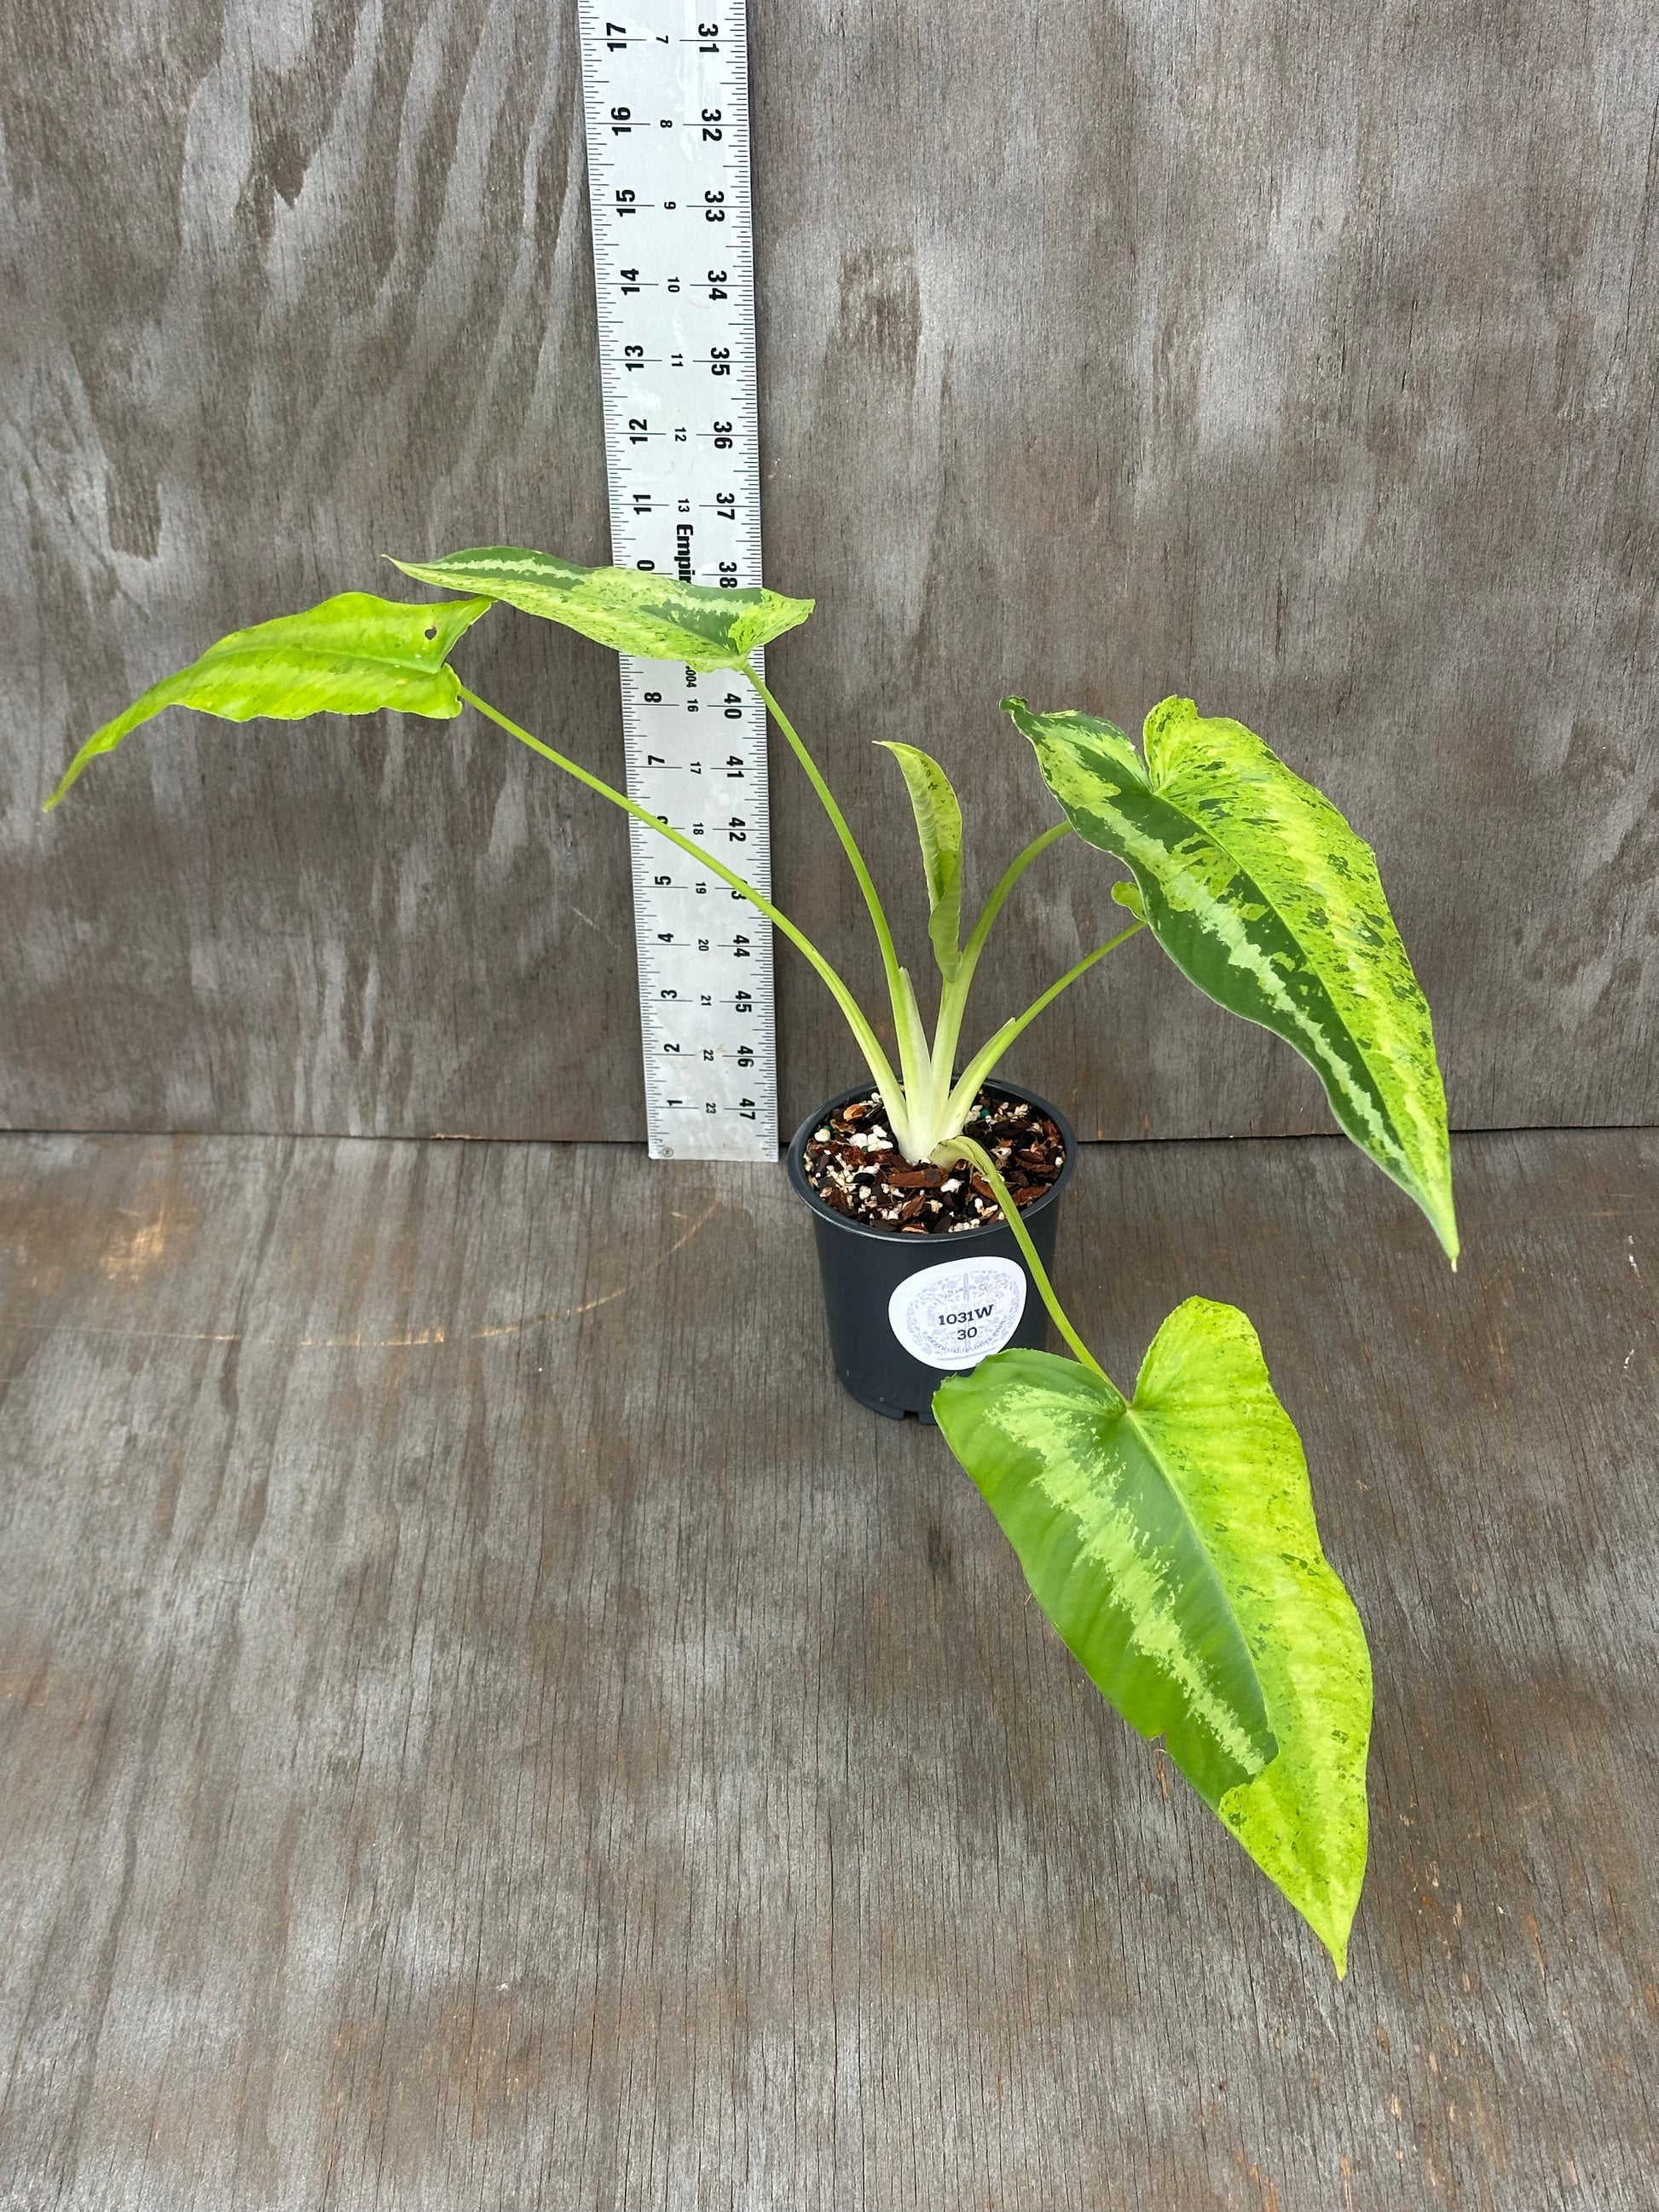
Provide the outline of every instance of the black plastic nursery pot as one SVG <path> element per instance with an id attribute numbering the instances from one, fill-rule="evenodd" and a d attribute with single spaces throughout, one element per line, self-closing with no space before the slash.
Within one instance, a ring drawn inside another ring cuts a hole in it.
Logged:
<path id="1" fill-rule="evenodd" d="M 800 1125 L 787 1150 L 787 1171 L 792 1185 L 811 1214 L 833 1358 L 841 1383 L 858 1402 L 890 1419 L 913 1413 L 931 1425 L 933 1394 L 946 1373 L 969 1369 L 992 1352 L 1014 1346 L 1042 1349 L 1047 1341 L 1048 1316 L 1007 1223 L 929 1237 L 905 1236 L 851 1219 L 831 1208 L 811 1188 L 803 1164 L 805 1146 L 827 1118 L 871 1091 L 868 1081 L 830 1099 Z M 983 1088 L 994 1097 L 1024 1103 L 1055 1122 L 1064 1143 L 1065 1165 L 1048 1191 L 1024 1211 L 1022 1218 L 1045 1268 L 1051 1272 L 1060 1201 L 1075 1169 L 1078 1143 L 1070 1123 L 1054 1106 L 1019 1085 L 989 1082 Z"/>

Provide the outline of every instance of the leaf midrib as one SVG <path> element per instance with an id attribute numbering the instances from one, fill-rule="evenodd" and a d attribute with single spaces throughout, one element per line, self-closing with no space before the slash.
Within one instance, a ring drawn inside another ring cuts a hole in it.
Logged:
<path id="1" fill-rule="evenodd" d="M 1237 1629 L 1259 1686 L 1262 1686 L 1249 1639 L 1219 1564 L 1199 1522 L 1194 1516 L 1163 1454 L 1158 1449 L 1131 1401 L 1125 1401 L 1123 1418 L 1133 1427 L 1149 1458 L 1153 1462 L 1222 1589 L 1230 1614 Z M 1263 1686 L 1263 1710 L 1266 1713 L 1266 1693 Z"/>
<path id="2" fill-rule="evenodd" d="M 430 677 L 447 669 L 447 653 L 453 646 L 445 646 L 436 661 L 413 660 L 395 653 L 380 654 L 299 644 L 286 646 L 280 644 L 243 647 L 207 653 L 179 678 L 164 681 L 182 681 L 187 677 L 203 675 L 232 662 L 271 660 L 289 653 L 305 663 L 327 662 L 340 667 L 356 666 L 370 670 L 390 666 Z"/>
<path id="3" fill-rule="evenodd" d="M 1261 1696 L 1264 1723 L 1275 1748 L 1247 1780 L 1254 1780 L 1278 1754 L 1278 1738 L 1267 1712 L 1267 1694 L 1247 1633 L 1218 1562 L 1162 1452 L 1157 1447 L 1131 1401 L 1112 1387 L 1119 1400 L 1120 1417 L 1130 1425 L 1203 1555 L 1222 1593 L 1230 1620 L 1233 1622 Z"/>

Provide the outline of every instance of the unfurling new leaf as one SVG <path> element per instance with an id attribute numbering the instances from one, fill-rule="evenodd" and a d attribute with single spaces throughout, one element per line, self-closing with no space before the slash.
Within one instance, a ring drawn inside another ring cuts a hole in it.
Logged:
<path id="1" fill-rule="evenodd" d="M 239 722 L 261 717 L 297 720 L 319 712 L 363 714 L 390 708 L 434 719 L 452 719 L 462 711 L 458 681 L 446 659 L 461 635 L 491 608 L 488 597 L 413 605 L 356 592 L 331 598 L 301 613 L 280 617 L 225 635 L 188 667 L 160 681 L 82 744 L 46 805 L 55 807 L 94 757 L 113 750 L 122 738 L 172 704 Z"/>
<path id="2" fill-rule="evenodd" d="M 1364 1777 L 1371 1709 L 1370 1668 L 1363 1631 L 1351 1599 L 1322 1552 L 1301 1442 L 1273 1392 L 1254 1328 L 1237 1309 L 1194 1297 L 1170 1315 L 1146 1353 L 1132 1402 L 1080 1364 L 1033 1350 L 1008 1350 L 942 1383 L 933 1401 L 939 1427 L 1010 1539 L 1040 1605 L 1104 1695 L 1144 1736 L 1164 1735 L 1170 1756 L 1231 1832 L 1326 1943 L 1340 1975 L 1364 1869 L 1368 1831 Z"/>
<path id="3" fill-rule="evenodd" d="M 1423 1209 L 1454 1263 L 1457 1251 L 1445 1104 L 1429 1011 L 1390 914 L 1372 853 L 1328 799 L 1285 767 L 1256 735 L 1231 718 L 1200 716 L 1192 702 L 1172 696 L 1151 710 L 1144 727 L 1145 763 L 1115 726 L 1071 710 L 1038 714 L 1016 697 L 1003 705 L 1032 744 L 1045 780 L 1079 834 L 1132 868 L 1152 933 L 1186 975 L 1221 1005 L 1283 1037 L 1316 1069 L 1340 1125 Z"/>
<path id="4" fill-rule="evenodd" d="M 964 844 L 958 799 L 943 769 L 925 752 L 905 743 L 883 741 L 883 746 L 895 757 L 903 775 L 915 817 L 928 889 L 930 940 L 941 975 L 948 981 L 958 967 Z"/>
<path id="5" fill-rule="evenodd" d="M 433 562 L 393 562 L 410 577 L 444 588 L 482 593 L 568 628 L 601 644 L 641 658 L 681 662 L 699 672 L 744 669 L 753 650 L 807 620 L 814 604 L 759 587 L 725 589 L 682 582 L 653 572 L 606 567 L 585 568 L 533 550 L 489 546 L 460 551 Z"/>

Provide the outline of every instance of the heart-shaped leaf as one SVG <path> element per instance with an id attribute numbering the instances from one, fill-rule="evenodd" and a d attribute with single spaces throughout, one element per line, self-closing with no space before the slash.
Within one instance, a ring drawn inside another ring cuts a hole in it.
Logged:
<path id="1" fill-rule="evenodd" d="M 432 563 L 394 562 L 407 575 L 442 588 L 483 593 L 569 628 L 603 645 L 641 658 L 682 662 L 700 672 L 743 668 L 754 649 L 807 620 L 814 602 L 791 599 L 764 588 L 722 589 L 681 582 L 653 572 L 607 567 L 583 568 L 538 551 L 507 546 L 462 550 Z"/>
<path id="2" fill-rule="evenodd" d="M 943 769 L 925 752 L 907 744 L 878 740 L 897 760 L 909 795 L 921 850 L 930 902 L 930 938 L 940 974 L 948 981 L 958 967 L 963 882 L 963 823 L 958 799 Z"/>
<path id="3" fill-rule="evenodd" d="M 1143 1735 L 1164 1735 L 1170 1756 L 1240 1843 L 1326 1943 L 1340 1975 L 1367 1856 L 1365 1766 L 1372 1705 L 1369 1656 L 1356 1608 L 1322 1552 L 1301 1441 L 1273 1393 L 1255 1329 L 1238 1310 L 1194 1297 L 1167 1317 L 1146 1357 L 1132 1402 L 1079 1364 L 1043 1352 L 1011 1349 L 942 1382 L 933 1403 L 940 1430 L 1010 1538 L 1040 1605 L 1098 1687 Z"/>
<path id="4" fill-rule="evenodd" d="M 1284 1038 L 1316 1069 L 1340 1127 L 1421 1206 L 1454 1263 L 1458 1251 L 1444 1096 L 1428 1008 L 1388 907 L 1372 852 L 1328 799 L 1285 766 L 1257 736 L 1231 718 L 1200 716 L 1191 701 L 1171 696 L 1150 712 L 1144 726 L 1145 763 L 1115 726 L 1073 711 L 1037 714 L 1016 697 L 1003 705 L 1033 746 L 1047 783 L 1079 835 L 1132 868 L 1152 932 L 1185 975 L 1222 1006 Z"/>
<path id="5" fill-rule="evenodd" d="M 161 680 L 82 744 L 46 805 L 55 807 L 93 757 L 112 750 L 128 733 L 173 704 L 236 721 L 258 718 L 301 719 L 321 711 L 358 714 L 389 708 L 435 719 L 452 719 L 462 711 L 458 682 L 446 659 L 462 634 L 491 608 L 488 597 L 422 605 L 395 603 L 366 593 L 336 595 L 301 613 L 280 617 L 223 636 L 191 665 Z"/>

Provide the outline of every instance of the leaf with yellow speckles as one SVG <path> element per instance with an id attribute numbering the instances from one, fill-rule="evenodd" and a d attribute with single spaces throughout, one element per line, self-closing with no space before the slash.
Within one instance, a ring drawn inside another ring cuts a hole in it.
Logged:
<path id="1" fill-rule="evenodd" d="M 1073 710 L 1036 714 L 1017 697 L 1002 703 L 1034 748 L 1045 780 L 1079 834 L 1131 867 L 1152 931 L 1184 974 L 1218 1003 L 1287 1041 L 1318 1072 L 1340 1126 L 1422 1208 L 1454 1264 L 1458 1251 L 1444 1096 L 1429 1010 L 1387 904 L 1373 854 L 1329 800 L 1283 764 L 1259 737 L 1231 718 L 1200 716 L 1191 701 L 1172 696 L 1151 710 L 1144 727 L 1145 762 L 1115 726 Z"/>
<path id="2" fill-rule="evenodd" d="M 1010 1349 L 941 1383 L 933 1403 L 941 1432 L 991 1505 L 1043 1610 L 1101 1692 L 1144 1736 L 1158 1736 L 1195 1790 L 1321 1937 L 1341 1974 L 1367 1856 L 1365 1767 L 1371 1712 L 1370 1668 L 1363 1630 L 1350 1597 L 1322 1554 L 1301 1440 L 1273 1392 L 1256 1334 L 1237 1309 L 1194 1297 L 1167 1317 L 1149 1350 L 1130 1402 L 1101 1375 L 1042 1352 Z"/>
<path id="3" fill-rule="evenodd" d="M 240 722 L 258 718 L 298 720 L 322 712 L 358 714 L 389 708 L 434 719 L 453 719 L 462 711 L 459 684 L 447 658 L 462 634 L 491 609 L 486 596 L 439 603 L 395 603 L 370 594 L 345 592 L 299 613 L 283 617 L 225 635 L 188 667 L 162 679 L 82 744 L 46 805 L 56 806 L 90 762 L 172 704 Z"/>
<path id="4" fill-rule="evenodd" d="M 807 620 L 814 604 L 762 587 L 722 588 L 684 582 L 656 572 L 613 567 L 585 568 L 530 548 L 489 547 L 462 550 L 431 562 L 393 562 L 407 575 L 441 588 L 482 593 L 567 627 L 601 644 L 635 656 L 683 663 L 699 672 L 744 669 L 755 649 Z"/>

